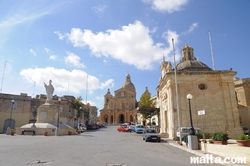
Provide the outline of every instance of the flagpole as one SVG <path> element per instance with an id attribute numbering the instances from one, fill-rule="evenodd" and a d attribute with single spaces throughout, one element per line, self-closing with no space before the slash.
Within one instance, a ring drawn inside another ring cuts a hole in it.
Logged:
<path id="1" fill-rule="evenodd" d="M 212 41 L 210 33 L 210 30 L 208 30 L 209 37 L 210 45 L 211 53 L 212 57 L 213 69 L 216 70 L 214 60 L 214 55 L 212 45 Z"/>
<path id="2" fill-rule="evenodd" d="M 176 66 L 175 54 L 174 43 L 174 38 L 172 38 L 173 52 L 174 61 L 175 71 L 175 80 L 176 94 L 177 111 L 178 117 L 178 127 L 180 131 L 180 137 L 179 144 L 182 145 L 182 139 L 181 132 L 180 117 L 179 103 L 178 90 L 177 76 L 176 69 L 177 71 Z"/>

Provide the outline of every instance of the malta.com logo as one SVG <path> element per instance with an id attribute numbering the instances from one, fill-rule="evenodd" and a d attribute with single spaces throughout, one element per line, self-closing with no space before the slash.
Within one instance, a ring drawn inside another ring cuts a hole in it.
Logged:
<path id="1" fill-rule="evenodd" d="M 222 157 L 224 158 L 220 157 L 214 157 L 214 156 L 210 154 L 206 154 L 205 156 L 201 157 L 190 157 L 190 163 L 193 164 L 246 164 L 246 157 Z"/>

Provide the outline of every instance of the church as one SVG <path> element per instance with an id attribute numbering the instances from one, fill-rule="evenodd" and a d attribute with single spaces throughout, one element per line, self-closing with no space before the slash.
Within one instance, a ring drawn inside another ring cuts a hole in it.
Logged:
<path id="1" fill-rule="evenodd" d="M 208 133 L 221 132 L 227 132 L 231 138 L 235 138 L 239 136 L 239 134 L 243 133 L 242 128 L 240 125 L 239 114 L 235 92 L 234 76 L 236 75 L 236 71 L 228 70 L 214 70 L 210 68 L 205 64 L 195 58 L 193 48 L 187 45 L 182 48 L 182 59 L 176 66 L 176 76 L 174 67 L 173 69 L 171 63 L 164 60 L 161 65 L 161 75 L 157 89 L 157 95 L 155 99 L 158 108 L 160 108 L 160 132 L 162 137 L 175 138 L 178 126 L 185 127 L 190 127 L 190 111 L 192 117 L 193 127 L 199 128 Z M 187 97 L 188 93 L 192 95 L 192 99 L 190 99 L 190 106 Z M 198 115 L 198 111 L 200 111 L 205 110 L 205 115 Z M 178 98 L 176 96 L 176 86 L 177 84 Z M 177 108 L 177 103 L 179 107 L 179 111 Z"/>
<path id="2" fill-rule="evenodd" d="M 156 122 L 160 129 L 161 137 L 167 137 L 171 139 L 176 138 L 176 132 L 179 127 L 191 127 L 190 115 L 192 118 L 193 127 L 202 129 L 203 131 L 208 133 L 221 132 L 227 132 L 230 138 L 236 138 L 243 132 L 242 125 L 248 126 L 249 116 L 249 107 L 244 105 L 240 106 L 238 100 L 242 95 L 238 96 L 236 88 L 235 79 L 236 72 L 231 69 L 227 70 L 213 70 L 204 63 L 198 60 L 194 55 L 194 50 L 190 45 L 185 45 L 182 49 L 182 59 L 177 65 L 172 67 L 172 64 L 163 58 L 160 68 L 161 71 L 161 75 L 158 86 L 156 88 L 156 95 L 151 98 L 154 102 L 158 111 Z M 109 88 L 104 97 L 104 107 L 100 112 L 100 121 L 109 124 L 118 124 L 126 122 L 136 122 L 140 123 L 140 116 L 137 117 L 136 100 L 136 92 L 135 87 L 131 81 L 129 73 L 128 75 L 127 73 L 125 82 L 120 89 L 116 90 L 114 96 L 111 94 Z M 242 91 L 241 84 L 237 83 L 240 89 L 238 91 Z M 204 115 L 199 115 L 198 111 L 203 111 Z M 192 96 L 192 99 L 188 100 L 187 95 Z M 176 92 L 177 88 L 178 95 Z"/>
<path id="3" fill-rule="evenodd" d="M 127 74 L 126 77 L 125 81 L 120 89 L 119 89 L 114 92 L 114 97 L 111 93 L 109 88 L 107 92 L 104 96 L 104 107 L 100 112 L 100 122 L 102 123 L 104 122 L 108 124 L 118 124 L 127 122 L 128 123 L 132 122 L 136 122 L 137 117 L 137 113 L 136 106 L 137 108 L 136 94 L 136 90 L 134 85 L 131 81 L 131 78 L 129 74 Z"/>

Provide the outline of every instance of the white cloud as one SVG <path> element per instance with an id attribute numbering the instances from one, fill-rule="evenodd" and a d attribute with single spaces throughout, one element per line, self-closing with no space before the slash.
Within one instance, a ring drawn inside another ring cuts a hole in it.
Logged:
<path id="1" fill-rule="evenodd" d="M 78 28 L 72 28 L 70 34 L 67 34 L 68 38 L 72 43 L 76 47 L 83 47 L 88 46 L 91 51 L 95 56 L 99 56 L 110 57 L 121 61 L 127 64 L 133 65 L 139 69 L 145 70 L 146 69 L 153 69 L 153 63 L 158 62 L 162 59 L 163 54 L 167 55 L 172 51 L 171 50 L 171 41 L 167 40 L 169 47 L 165 47 L 163 43 L 154 43 L 153 39 L 151 38 L 149 29 L 140 22 L 135 20 L 135 23 L 124 26 L 119 30 L 114 30 L 110 29 L 105 32 L 100 32 L 95 34 L 90 30 L 82 30 Z M 164 37 L 170 38 L 175 37 L 176 39 L 176 44 L 178 41 L 178 34 L 175 32 L 169 30 Z M 166 58 L 169 59 L 168 55 Z"/>
<path id="2" fill-rule="evenodd" d="M 58 57 L 55 55 L 50 55 L 49 59 L 52 60 L 54 60 Z"/>
<path id="3" fill-rule="evenodd" d="M 89 92 L 105 88 L 109 88 L 113 86 L 115 80 L 111 79 L 107 80 L 104 82 L 100 82 L 100 81 L 97 77 L 89 75 L 85 72 L 80 70 L 76 70 L 68 71 L 64 69 L 58 69 L 51 67 L 47 67 L 45 68 L 35 68 L 23 69 L 20 73 L 20 74 L 24 79 L 30 83 L 32 83 L 36 82 L 36 85 L 41 86 L 45 82 L 47 84 L 50 78 L 53 82 L 52 83 L 55 88 L 55 94 L 59 92 L 66 92 L 75 93 L 79 94 L 81 90 L 86 90 L 86 85 L 88 81 L 88 90 Z M 88 76 L 88 80 L 87 79 L 87 74 Z"/>
<path id="4" fill-rule="evenodd" d="M 49 49 L 45 47 L 44 49 L 46 53 L 49 53 L 50 50 Z"/>
<path id="5" fill-rule="evenodd" d="M 92 8 L 95 12 L 96 13 L 100 16 L 102 16 L 102 15 L 105 11 L 107 7 L 106 5 L 100 5 L 99 3 L 99 5 Z"/>
<path id="6" fill-rule="evenodd" d="M 65 57 L 65 62 L 69 64 L 73 64 L 74 66 L 82 68 L 87 67 L 82 63 L 80 63 L 81 58 L 78 56 L 76 54 L 67 52 L 68 56 L 67 54 L 67 57 Z"/>
<path id="7" fill-rule="evenodd" d="M 32 49 L 31 48 L 29 52 L 33 54 L 35 57 L 37 55 L 35 51 Z"/>
<path id="8" fill-rule="evenodd" d="M 163 12 L 168 11 L 166 12 L 171 13 L 173 12 L 182 10 L 182 6 L 186 5 L 188 2 L 188 0 L 141 0 L 145 3 L 147 3 L 151 4 L 152 8 L 155 10 Z"/>
<path id="9" fill-rule="evenodd" d="M 60 40 L 63 40 L 66 36 L 62 34 L 58 31 L 54 31 L 55 34 L 57 34 Z"/>
<path id="10" fill-rule="evenodd" d="M 194 32 L 194 28 L 195 30 L 198 26 L 198 23 L 192 23 L 194 24 L 190 25 L 189 29 L 187 31 L 183 32 L 183 34 L 187 34 L 192 32 L 193 30 Z"/>

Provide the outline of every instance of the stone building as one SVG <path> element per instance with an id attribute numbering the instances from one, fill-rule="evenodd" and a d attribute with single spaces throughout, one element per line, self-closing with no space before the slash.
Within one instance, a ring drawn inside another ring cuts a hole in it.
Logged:
<path id="1" fill-rule="evenodd" d="M 213 70 L 203 63 L 195 58 L 193 48 L 187 45 L 182 48 L 182 58 L 179 64 L 176 65 L 176 74 L 178 90 L 178 95 L 180 119 L 180 126 L 185 126 L 190 127 L 190 120 L 189 107 L 187 97 L 190 93 L 193 97 L 191 100 L 191 110 L 193 125 L 195 127 L 202 128 L 202 116 L 204 121 L 204 126 L 203 131 L 211 133 L 220 131 L 229 133 L 231 138 L 235 138 L 241 133 L 243 133 L 240 123 L 235 92 L 234 81 L 235 72 L 231 70 Z M 176 131 L 178 127 L 178 114 L 176 96 L 176 92 L 175 71 L 172 67 L 171 63 L 164 60 L 161 65 L 161 76 L 157 90 L 157 97 L 156 102 L 160 109 L 160 132 L 162 136 L 172 138 L 176 137 Z M 199 110 L 205 110 L 205 115 L 201 115 L 197 115 Z"/>
<path id="2" fill-rule="evenodd" d="M 46 99 L 46 95 L 38 95 L 34 98 L 32 98 L 26 94 L 24 93 L 19 94 L 21 95 L 6 94 L 0 93 L 0 133 L 5 133 L 8 127 L 13 128 L 21 127 L 22 126 L 29 123 L 35 123 L 37 119 L 37 108 L 41 105 L 45 103 Z M 76 114 L 77 111 L 72 107 L 71 102 L 75 100 L 75 97 L 71 96 L 66 96 L 60 97 L 61 101 L 60 102 L 58 101 L 59 97 L 55 95 L 54 97 L 53 95 L 53 104 L 59 107 L 60 104 L 60 125 L 61 124 L 68 124 L 73 127 L 74 127 L 75 118 Z M 96 118 L 92 117 L 92 120 Z M 84 120 L 85 119 L 80 120 L 83 122 Z M 93 116 L 96 116 L 94 113 Z"/>
<path id="3" fill-rule="evenodd" d="M 235 90 L 237 97 L 239 113 L 240 124 L 243 126 L 248 127 L 246 128 L 250 129 L 250 78 L 244 78 L 242 79 L 236 78 L 234 82 L 235 84 Z"/>
<path id="4" fill-rule="evenodd" d="M 108 91 L 104 96 L 104 107 L 100 112 L 100 122 L 102 123 L 113 124 L 117 124 L 127 122 L 135 122 L 137 118 L 136 107 L 137 103 L 136 98 L 136 90 L 134 85 L 131 81 L 130 76 L 131 75 L 127 74 L 126 79 L 124 83 L 120 89 L 116 90 L 114 96 L 110 93 L 110 89 L 108 89 Z"/>

